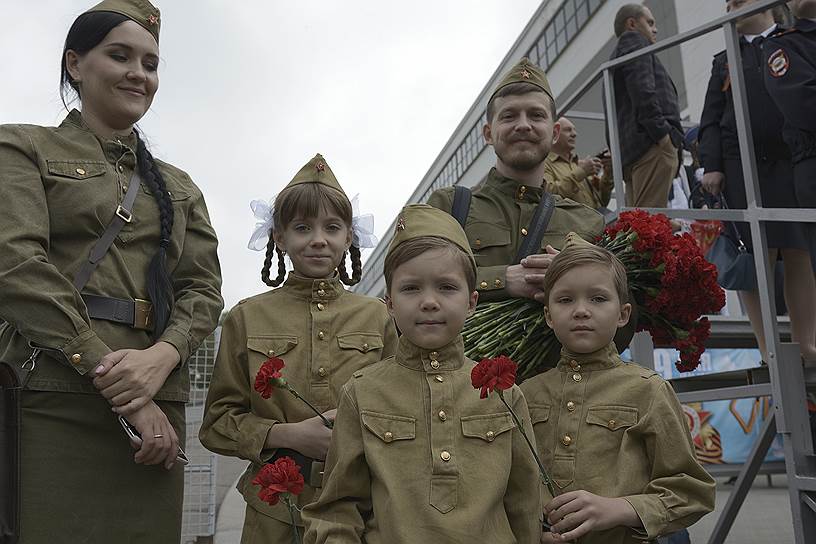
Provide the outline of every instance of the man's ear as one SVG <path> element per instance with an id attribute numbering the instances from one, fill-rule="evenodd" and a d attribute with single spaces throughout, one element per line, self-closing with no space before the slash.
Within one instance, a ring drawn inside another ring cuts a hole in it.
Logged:
<path id="1" fill-rule="evenodd" d="M 490 123 L 487 123 L 483 126 L 482 131 L 485 142 L 489 145 L 493 145 L 493 141 L 492 136 L 491 127 Z"/>
<path id="2" fill-rule="evenodd" d="M 561 130 L 561 126 L 559 122 L 557 121 L 556 121 L 553 126 L 553 134 L 552 143 L 554 144 L 558 139 L 560 135 Z"/>
<path id="3" fill-rule="evenodd" d="M 387 310 L 390 316 L 393 318 L 395 317 L 394 315 L 393 302 L 391 296 L 387 294 L 383 297 L 383 301 L 385 302 Z"/>

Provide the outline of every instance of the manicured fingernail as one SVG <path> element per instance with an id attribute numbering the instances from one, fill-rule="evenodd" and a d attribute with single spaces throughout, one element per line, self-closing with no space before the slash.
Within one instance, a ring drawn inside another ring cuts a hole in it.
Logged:
<path id="1" fill-rule="evenodd" d="M 95 370 L 96 373 L 99 374 L 104 370 L 104 366 L 103 365 L 99 365 Z"/>

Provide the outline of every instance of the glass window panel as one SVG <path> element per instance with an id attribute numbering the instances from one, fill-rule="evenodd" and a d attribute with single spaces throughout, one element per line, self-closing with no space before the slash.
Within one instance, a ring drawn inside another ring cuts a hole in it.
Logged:
<path id="1" fill-rule="evenodd" d="M 547 46 L 555 42 L 555 24 L 550 23 L 545 31 L 545 42 Z"/>
<path id="2" fill-rule="evenodd" d="M 561 31 L 556 37 L 556 42 L 557 52 L 560 53 L 566 46 L 567 40 L 566 35 L 564 31 Z"/>
<path id="3" fill-rule="evenodd" d="M 564 14 L 566 19 L 569 19 L 575 12 L 575 5 L 573 0 L 566 0 L 561 9 Z"/>
<path id="4" fill-rule="evenodd" d="M 579 29 L 583 28 L 584 25 L 588 19 L 589 14 L 588 11 L 588 7 L 585 1 L 580 3 L 577 10 L 576 14 L 577 24 Z"/>

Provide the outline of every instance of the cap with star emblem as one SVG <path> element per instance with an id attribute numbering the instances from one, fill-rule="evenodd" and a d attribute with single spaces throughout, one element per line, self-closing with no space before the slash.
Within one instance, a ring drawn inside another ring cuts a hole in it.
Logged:
<path id="1" fill-rule="evenodd" d="M 475 269 L 475 259 L 465 233 L 459 223 L 449 214 L 437 208 L 424 204 L 411 204 L 404 207 L 399 214 L 396 224 L 393 238 L 389 246 L 388 253 L 392 252 L 397 246 L 411 239 L 423 237 L 441 237 L 460 247 L 469 257 Z"/>
<path id="2" fill-rule="evenodd" d="M 509 85 L 517 83 L 529 83 L 538 87 L 550 97 L 554 103 L 554 98 L 547 79 L 546 75 L 543 70 L 533 63 L 526 57 L 524 57 L 506 73 L 496 87 L 491 95 L 491 99 L 503 88 Z"/>
<path id="3" fill-rule="evenodd" d="M 120 14 L 132 20 L 140 25 L 150 32 L 158 44 L 161 22 L 159 9 L 154 6 L 147 0 L 105 0 L 86 11 L 86 13 L 95 12 L 111 12 Z"/>
<path id="4" fill-rule="evenodd" d="M 321 154 L 318 154 L 299 170 L 292 180 L 286 187 L 287 188 L 306 183 L 318 183 L 336 190 L 345 195 L 345 193 L 339 183 L 331 169 Z"/>

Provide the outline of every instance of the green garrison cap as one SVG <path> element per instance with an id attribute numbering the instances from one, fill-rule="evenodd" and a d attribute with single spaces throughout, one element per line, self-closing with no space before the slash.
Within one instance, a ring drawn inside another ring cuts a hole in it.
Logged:
<path id="1" fill-rule="evenodd" d="M 491 99 L 503 88 L 509 85 L 517 83 L 530 83 L 542 89 L 554 102 L 554 98 L 549 85 L 546 75 L 543 70 L 531 62 L 527 57 L 524 57 L 506 73 L 491 95 Z"/>
<path id="2" fill-rule="evenodd" d="M 147 0 L 105 0 L 90 9 L 85 13 L 96 12 L 111 12 L 120 14 L 128 18 L 142 26 L 152 34 L 158 44 L 161 21 L 159 9 L 154 6 Z"/>
<path id="3" fill-rule="evenodd" d="M 475 259 L 464 231 L 458 222 L 449 214 L 441 210 L 426 204 L 410 204 L 403 208 L 398 217 L 393 238 L 390 244 L 388 254 L 402 243 L 415 238 L 432 236 L 446 239 L 458 246 L 468 255 L 475 269 Z"/>
<path id="4" fill-rule="evenodd" d="M 345 194 L 337 179 L 322 155 L 318 153 L 305 165 L 301 168 L 292 180 L 286 187 L 287 188 L 306 183 L 318 183 L 336 190 L 345 195 Z"/>

